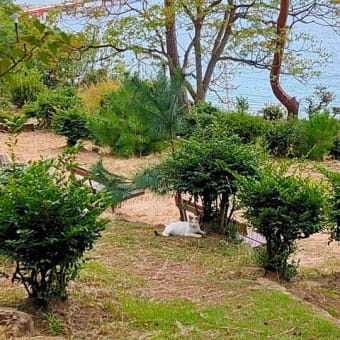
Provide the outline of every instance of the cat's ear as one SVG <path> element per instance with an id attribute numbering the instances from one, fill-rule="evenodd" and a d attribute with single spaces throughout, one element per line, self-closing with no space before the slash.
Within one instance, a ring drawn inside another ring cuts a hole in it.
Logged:
<path id="1" fill-rule="evenodd" d="M 188 219 L 189 217 L 189 221 L 192 221 L 193 217 L 192 215 L 189 215 Z"/>

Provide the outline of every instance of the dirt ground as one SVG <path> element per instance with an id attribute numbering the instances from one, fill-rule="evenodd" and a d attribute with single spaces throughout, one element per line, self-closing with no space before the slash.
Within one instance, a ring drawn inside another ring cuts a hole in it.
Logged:
<path id="1" fill-rule="evenodd" d="M 117 208 L 113 215 L 110 210 L 106 213 L 107 217 L 115 219 L 120 219 L 152 225 L 166 224 L 172 221 L 178 220 L 179 214 L 172 196 L 157 196 L 151 193 L 146 193 L 145 195 L 134 198 L 127 201 Z M 328 234 L 317 234 L 307 239 L 299 241 L 298 248 L 295 258 L 299 262 L 300 268 L 320 270 L 327 266 L 330 272 L 339 271 L 340 244 L 335 241 L 328 245 Z M 32 132 L 23 132 L 18 137 L 18 141 L 14 148 L 18 162 L 24 162 L 57 156 L 61 153 L 66 145 L 66 141 L 64 137 L 54 135 L 53 133 L 46 131 L 39 130 Z M 85 142 L 84 147 L 79 154 L 77 158 L 81 166 L 89 167 L 101 158 L 105 166 L 111 171 L 128 177 L 133 174 L 139 169 L 158 160 L 160 156 L 153 156 L 141 158 L 134 158 L 124 159 L 116 158 L 110 155 L 107 149 L 103 148 L 96 148 L 89 142 Z M 10 153 L 6 144 L 8 141 L 8 135 L 4 133 L 0 133 L 0 153 Z M 324 165 L 336 171 L 340 171 L 340 161 L 329 160 L 324 162 Z M 312 164 L 307 167 L 308 173 L 318 176 L 313 169 Z"/>

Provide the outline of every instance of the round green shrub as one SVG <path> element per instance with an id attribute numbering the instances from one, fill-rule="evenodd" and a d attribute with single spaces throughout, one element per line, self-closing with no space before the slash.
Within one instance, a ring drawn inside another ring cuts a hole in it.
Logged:
<path id="1" fill-rule="evenodd" d="M 26 116 L 31 117 L 36 117 L 39 122 L 41 127 L 50 128 L 53 118 L 54 114 L 59 110 L 67 110 L 75 107 L 82 106 L 82 102 L 75 89 L 74 88 L 65 86 L 54 89 L 46 90 L 38 94 L 36 101 L 27 104 L 24 108 L 24 112 Z"/>
<path id="2" fill-rule="evenodd" d="M 53 131 L 57 134 L 67 137 L 67 142 L 68 146 L 72 146 L 76 144 L 79 139 L 85 139 L 90 137 L 90 132 L 88 126 L 86 117 L 82 109 L 76 107 L 68 110 L 61 110 L 53 115 L 52 124 L 51 126 Z"/>
<path id="3" fill-rule="evenodd" d="M 52 299 L 63 299 L 67 297 L 66 289 L 68 281 L 75 276 L 84 252 L 91 248 L 105 226 L 106 222 L 97 218 L 100 213 L 109 205 L 109 198 L 103 193 L 94 194 L 78 180 L 73 175 L 69 176 L 68 172 L 74 161 L 65 156 L 56 160 L 46 160 L 34 162 L 24 167 L 14 166 L 0 171 L 0 252 L 15 262 L 15 269 L 12 279 L 21 282 L 24 286 L 30 299 L 37 305 L 46 307 Z"/>
<path id="4" fill-rule="evenodd" d="M 298 156 L 303 156 L 313 160 L 318 160 L 325 156 L 329 154 L 339 133 L 340 129 L 340 121 L 332 116 L 327 112 L 321 113 L 316 113 L 311 116 L 310 119 L 300 121 L 301 134 L 298 143 L 297 152 Z"/>
<path id="5" fill-rule="evenodd" d="M 32 69 L 28 70 L 30 71 L 21 72 L 13 75 L 14 80 L 10 83 L 12 84 L 9 88 L 11 100 L 13 104 L 20 108 L 25 104 L 32 101 L 36 100 L 36 99 L 40 92 L 44 91 L 47 87 L 43 84 L 42 77 L 39 71 Z"/>
<path id="6" fill-rule="evenodd" d="M 279 120 L 283 119 L 286 115 L 286 113 L 284 109 L 281 105 L 275 104 L 266 104 L 259 112 L 259 113 L 265 120 L 269 120 L 273 121 L 275 120 Z"/>
<path id="7" fill-rule="evenodd" d="M 263 257 L 266 270 L 278 272 L 280 276 L 286 279 L 290 279 L 296 272 L 294 263 L 288 263 L 289 257 L 296 249 L 296 240 L 306 238 L 313 234 L 322 230 L 325 226 L 325 215 L 327 198 L 322 186 L 318 183 L 313 182 L 308 178 L 301 178 L 294 175 L 287 175 L 284 165 L 278 168 L 271 164 L 267 164 L 257 171 L 257 176 L 250 177 L 242 179 L 238 197 L 248 219 L 253 227 L 266 238 L 266 256 Z"/>
<path id="8" fill-rule="evenodd" d="M 291 120 L 293 121 L 273 121 L 268 123 L 263 136 L 266 146 L 272 156 L 279 157 L 293 157 L 298 156 L 298 148 L 300 140 L 303 138 L 300 127 L 299 121 Z"/>
<path id="9" fill-rule="evenodd" d="M 188 140 L 183 140 L 180 146 L 157 166 L 148 169 L 136 177 L 136 181 L 139 186 L 144 186 L 160 193 L 164 192 L 186 194 L 192 196 L 194 200 L 202 202 L 204 211 L 203 222 L 216 225 L 216 231 L 221 234 L 227 232 L 231 217 L 230 213 L 235 207 L 235 197 L 238 187 L 236 178 L 240 175 L 251 176 L 255 173 L 255 169 L 259 163 L 258 151 L 252 144 L 243 144 L 237 136 L 229 137 L 216 131 L 216 135 L 195 134 Z"/>
<path id="10" fill-rule="evenodd" d="M 258 138 L 262 136 L 266 128 L 267 123 L 262 117 L 250 115 L 242 112 L 236 113 L 221 113 L 217 114 L 213 117 L 212 124 L 218 125 L 230 136 L 235 134 L 235 135 L 239 136 L 244 143 L 248 143 L 255 142 Z"/>

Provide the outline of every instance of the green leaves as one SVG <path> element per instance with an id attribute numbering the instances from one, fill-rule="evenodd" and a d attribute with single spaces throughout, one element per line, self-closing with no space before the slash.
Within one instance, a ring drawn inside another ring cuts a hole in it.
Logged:
<path id="1" fill-rule="evenodd" d="M 32 23 L 35 28 L 41 33 L 45 32 L 46 28 L 46 26 L 45 25 L 41 23 L 41 21 L 36 18 L 35 17 Z"/>
<path id="2" fill-rule="evenodd" d="M 0 4 L 0 18 L 2 22 L 0 30 L 1 39 L 0 44 L 0 78 L 5 77 L 20 65 L 27 63 L 31 59 L 36 57 L 45 64 L 52 65 L 57 59 L 58 55 L 60 56 L 61 49 L 70 46 L 71 42 L 71 37 L 67 33 L 55 31 L 44 24 L 34 17 L 32 18 L 27 14 L 22 12 L 15 6 L 7 4 Z M 17 26 L 13 26 L 13 21 L 10 17 L 13 12 L 18 12 L 20 15 L 20 20 Z"/>
<path id="3" fill-rule="evenodd" d="M 324 176 L 326 176 L 331 186 L 330 190 L 331 192 L 330 196 L 328 197 L 328 201 L 330 205 L 329 227 L 331 232 L 330 237 L 330 241 L 340 241 L 340 173 L 333 171 L 327 169 L 319 166 L 318 169 Z"/>
<path id="4" fill-rule="evenodd" d="M 90 124 L 91 131 L 98 143 L 109 145 L 113 153 L 120 156 L 128 156 L 146 154 L 163 149 L 169 141 L 173 143 L 180 124 L 182 111 L 179 102 L 181 91 L 181 79 L 169 80 L 163 72 L 162 71 L 154 81 L 145 81 L 135 76 L 126 75 L 119 90 L 113 91 L 102 99 L 101 108 L 99 113 L 91 119 Z"/>
<path id="5" fill-rule="evenodd" d="M 245 211 L 245 215 L 257 231 L 266 237 L 267 243 L 267 251 L 268 261 L 266 269 L 276 271 L 285 278 L 289 278 L 286 274 L 290 272 L 291 267 L 288 263 L 288 258 L 295 248 L 295 240 L 305 238 L 314 233 L 321 231 L 325 225 L 325 202 L 327 201 L 325 189 L 318 183 L 314 183 L 308 178 L 300 178 L 286 173 L 286 168 L 285 164 L 278 167 L 271 164 L 264 164 L 263 168 L 258 171 L 257 177 L 240 179 L 241 185 L 241 189 L 238 196 Z"/>
<path id="6" fill-rule="evenodd" d="M 52 130 L 56 133 L 67 137 L 67 142 L 68 146 L 72 146 L 76 144 L 79 139 L 89 138 L 90 132 L 87 125 L 87 121 L 85 113 L 83 108 L 79 107 L 74 107 L 67 110 L 61 110 L 56 113 L 53 117 L 52 122 Z"/>
<path id="7" fill-rule="evenodd" d="M 68 174 L 67 170 L 73 163 L 72 155 L 66 154 L 59 159 L 34 162 L 21 168 L 15 165 L 0 172 L 0 251 L 8 256 L 14 261 L 18 261 L 13 278 L 24 284 L 29 296 L 38 304 L 46 306 L 51 298 L 66 297 L 66 286 L 69 279 L 75 273 L 68 268 L 76 268 L 79 261 L 85 250 L 90 249 L 99 236 L 105 225 L 105 221 L 97 219 L 98 215 L 110 204 L 110 198 L 104 193 L 94 194 L 78 180 Z"/>
<path id="8" fill-rule="evenodd" d="M 138 183 L 145 183 L 146 186 L 155 191 L 161 193 L 167 192 L 188 194 L 196 200 L 201 200 L 205 209 L 204 218 L 206 222 L 212 222 L 213 218 L 230 205 L 227 197 L 232 200 L 238 189 L 238 183 L 236 177 L 241 175 L 250 176 L 255 173 L 255 169 L 258 165 L 258 154 L 256 148 L 252 145 L 243 145 L 238 137 L 228 137 L 225 133 L 217 133 L 213 125 L 209 133 L 200 131 L 187 140 L 183 140 L 179 147 L 169 156 L 163 160 L 160 164 L 145 171 L 137 177 Z M 219 217 L 218 224 L 222 226 L 219 232 L 223 232 L 223 228 L 227 222 L 227 217 L 224 214 Z"/>

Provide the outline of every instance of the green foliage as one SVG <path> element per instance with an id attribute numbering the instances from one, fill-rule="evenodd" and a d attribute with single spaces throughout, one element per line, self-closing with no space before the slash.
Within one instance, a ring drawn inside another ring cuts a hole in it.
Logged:
<path id="1" fill-rule="evenodd" d="M 6 125 L 12 124 L 10 123 L 13 122 L 17 122 L 19 121 L 24 122 L 26 118 L 24 115 L 17 113 L 19 114 L 17 114 L 12 111 L 4 110 L 0 109 L 0 123 Z"/>
<path id="2" fill-rule="evenodd" d="M 157 151 L 155 143 L 157 139 L 156 135 L 152 133 L 147 125 L 143 124 L 143 120 L 139 106 L 134 104 L 135 95 L 130 86 L 129 79 L 126 79 L 119 90 L 112 92 L 104 97 L 101 103 L 101 107 L 98 113 L 92 116 L 89 121 L 91 133 L 97 143 L 101 145 L 109 145 L 112 153 L 119 156 L 128 157 L 136 154 L 140 155 L 147 154 L 152 151 Z"/>
<path id="3" fill-rule="evenodd" d="M 247 98 L 243 97 L 236 97 L 236 112 L 241 113 L 248 113 L 249 109 L 249 103 Z"/>
<path id="4" fill-rule="evenodd" d="M 46 88 L 42 81 L 42 74 L 38 70 L 34 69 L 21 69 L 18 73 L 14 74 L 10 83 L 9 89 L 12 103 L 18 107 L 22 107 L 26 103 L 36 100 L 38 94 Z"/>
<path id="5" fill-rule="evenodd" d="M 35 117 L 39 120 L 40 126 L 46 128 L 50 128 L 54 116 L 58 110 L 66 110 L 71 109 L 78 106 L 81 106 L 82 102 L 80 98 L 77 94 L 75 89 L 70 87 L 59 87 L 55 89 L 50 89 L 42 92 L 38 95 L 36 101 L 25 105 L 24 110 L 26 116 L 31 117 Z"/>
<path id="6" fill-rule="evenodd" d="M 336 146 L 335 142 L 338 134 L 339 134 L 340 124 L 339 120 L 330 116 L 327 112 L 323 113 L 315 114 L 308 119 L 291 121 L 274 121 L 269 123 L 264 131 L 264 140 L 270 152 L 273 156 L 284 157 L 302 157 L 315 160 L 320 159 L 324 156 L 330 153 L 331 149 Z"/>
<path id="7" fill-rule="evenodd" d="M 62 135 L 67 137 L 67 142 L 68 146 L 72 146 L 76 144 L 79 139 L 85 139 L 90 137 L 90 132 L 87 123 L 87 119 L 82 109 L 78 107 L 74 107 L 67 110 L 61 110 L 53 115 L 52 124 L 52 130 L 57 134 Z"/>
<path id="8" fill-rule="evenodd" d="M 146 82 L 141 80 L 136 76 L 126 76 L 123 81 L 121 88 L 104 97 L 101 104 L 101 108 L 98 114 L 93 116 L 90 123 L 91 132 L 95 139 L 100 144 L 105 144 L 110 146 L 113 153 L 120 156 L 131 156 L 136 154 L 141 155 L 160 150 L 165 147 L 165 142 L 169 142 L 173 144 L 176 132 L 178 131 L 180 119 L 180 111 L 179 102 L 181 91 L 180 84 L 180 80 L 168 80 L 164 74 L 161 72 L 154 82 Z"/>
<path id="9" fill-rule="evenodd" d="M 17 264 L 12 279 L 22 283 L 33 302 L 39 305 L 46 307 L 52 298 L 63 299 L 67 297 L 66 289 L 68 281 L 74 277 L 79 266 L 79 262 L 85 250 L 92 248 L 93 244 L 98 238 L 107 221 L 97 219 L 98 215 L 109 205 L 108 197 L 102 193 L 93 193 L 72 175 L 68 177 L 68 171 L 73 165 L 73 157 L 66 154 L 58 159 L 33 162 L 24 167 L 14 166 L 0 172 L 0 252 L 8 257 Z"/>
<path id="10" fill-rule="evenodd" d="M 62 334 L 64 331 L 64 327 L 61 320 L 60 319 L 57 314 L 49 313 L 44 313 L 43 316 L 43 320 L 47 323 L 49 332 L 54 336 L 56 336 Z"/>
<path id="11" fill-rule="evenodd" d="M 211 124 L 213 120 L 214 115 L 218 114 L 220 111 L 209 102 L 198 102 L 193 105 L 189 112 L 186 113 L 183 117 L 184 124 L 181 127 L 180 134 L 183 136 L 189 137 L 197 127 L 205 127 Z"/>
<path id="12" fill-rule="evenodd" d="M 6 79 L 7 81 L 11 81 L 11 72 L 35 57 L 42 63 L 46 65 L 54 64 L 60 56 L 59 52 L 70 44 L 70 37 L 59 30 L 55 30 L 42 23 L 37 17 L 31 16 L 23 12 L 21 8 L 8 1 L 2 1 L 0 4 L 0 17 L 1 23 L 0 34 L 1 38 L 0 45 L 0 78 Z M 19 14 L 19 23 L 13 23 L 13 14 Z"/>
<path id="13" fill-rule="evenodd" d="M 265 128 L 266 130 L 267 122 L 261 117 L 257 116 L 253 116 L 242 112 L 236 113 L 223 113 L 215 115 L 214 119 L 214 123 L 219 125 L 230 135 L 235 134 L 239 136 L 244 143 L 248 143 L 256 141 L 257 138 L 263 135 Z"/>
<path id="14" fill-rule="evenodd" d="M 253 175 L 258 164 L 257 152 L 254 146 L 242 144 L 239 138 L 235 136 L 229 137 L 214 130 L 208 138 L 203 132 L 198 133 L 187 140 L 183 141 L 179 148 L 175 150 L 173 154 L 164 159 L 159 165 L 150 168 L 135 178 L 138 185 L 148 187 L 160 193 L 169 192 L 176 193 L 183 193 L 191 195 L 195 201 L 200 200 L 203 204 L 204 212 L 203 221 L 210 223 L 214 221 L 219 233 L 224 233 L 227 226 L 230 221 L 231 215 L 235 207 L 234 197 L 238 189 L 236 178 L 237 175 Z"/>
<path id="15" fill-rule="evenodd" d="M 249 220 L 254 228 L 265 237 L 267 242 L 266 247 L 267 251 L 265 265 L 266 270 L 278 272 L 283 278 L 289 279 L 294 272 L 295 263 L 288 263 L 288 258 L 296 249 L 295 240 L 303 238 L 307 238 L 312 234 L 318 232 L 323 229 L 324 225 L 325 203 L 326 200 L 325 193 L 319 183 L 312 183 L 309 178 L 300 178 L 293 175 L 287 175 L 285 166 L 281 166 L 277 168 L 273 165 L 268 164 L 258 171 L 258 177 L 248 178 L 241 179 L 241 188 L 239 196 L 241 203 L 245 210 L 245 215 Z"/>
<path id="16" fill-rule="evenodd" d="M 266 120 L 271 120 L 271 121 L 275 120 L 279 120 L 283 119 L 286 115 L 284 110 L 282 106 L 281 105 L 273 104 L 266 104 L 259 112 L 259 114 Z"/>
<path id="17" fill-rule="evenodd" d="M 330 229 L 331 233 L 330 237 L 330 241 L 340 241 L 340 173 L 338 172 L 332 171 L 322 167 L 318 167 L 319 171 L 321 171 L 328 179 L 331 185 L 331 194 L 329 198 L 328 196 L 328 201 L 331 207 L 330 218 Z"/>
<path id="18" fill-rule="evenodd" d="M 11 103 L 11 99 L 8 87 L 8 84 L 2 79 L 0 79 L 0 112 L 3 112 L 7 110 L 14 110 L 15 108 L 13 104 Z"/>
<path id="19" fill-rule="evenodd" d="M 321 159 L 323 155 L 328 155 L 340 130 L 340 121 L 335 118 L 332 118 L 328 112 L 323 113 L 315 114 L 311 116 L 309 120 L 300 121 L 302 131 L 301 132 L 300 139 L 298 142 L 297 152 L 298 156 L 306 156 L 310 159 L 315 160 Z"/>
<path id="20" fill-rule="evenodd" d="M 130 197 L 138 191 L 138 189 L 134 183 L 130 180 L 123 176 L 117 175 L 110 172 L 105 169 L 101 160 L 95 164 L 95 165 L 91 167 L 90 171 L 91 177 L 96 181 L 104 186 L 105 188 L 104 190 L 110 194 L 111 198 L 111 205 L 116 206 L 122 202 Z"/>
<path id="21" fill-rule="evenodd" d="M 330 155 L 332 155 L 336 160 L 340 160 L 340 135 L 338 135 L 334 141 L 332 148 L 331 146 Z"/>
<path id="22" fill-rule="evenodd" d="M 267 148 L 272 156 L 279 157 L 293 157 L 298 156 L 297 148 L 299 143 L 302 139 L 302 133 L 300 127 L 301 125 L 299 121 L 295 120 L 291 120 L 287 121 L 276 121 L 270 122 L 264 132 L 264 140 Z"/>

